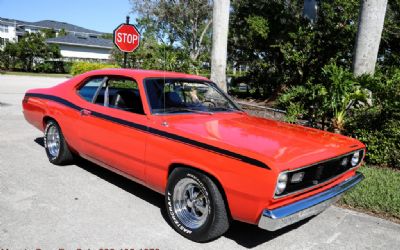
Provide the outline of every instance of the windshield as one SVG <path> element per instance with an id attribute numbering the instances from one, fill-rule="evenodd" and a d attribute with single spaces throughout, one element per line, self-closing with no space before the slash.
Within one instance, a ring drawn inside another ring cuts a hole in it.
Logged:
<path id="1" fill-rule="evenodd" d="M 184 79 L 161 78 L 159 79 L 145 79 L 145 86 L 150 106 L 153 114 L 182 113 L 198 113 L 211 114 L 215 112 L 241 112 L 234 103 L 230 100 L 212 83 L 198 80 Z"/>

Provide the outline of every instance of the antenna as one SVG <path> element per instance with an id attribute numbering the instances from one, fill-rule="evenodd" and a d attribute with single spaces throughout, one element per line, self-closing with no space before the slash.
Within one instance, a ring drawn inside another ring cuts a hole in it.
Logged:
<path id="1" fill-rule="evenodd" d="M 162 39 L 164 53 L 163 68 L 163 91 L 162 89 L 164 97 L 163 99 L 164 105 L 163 104 L 164 112 L 165 114 L 166 110 L 166 96 L 165 92 L 166 76 L 166 48 L 163 40 Z"/>

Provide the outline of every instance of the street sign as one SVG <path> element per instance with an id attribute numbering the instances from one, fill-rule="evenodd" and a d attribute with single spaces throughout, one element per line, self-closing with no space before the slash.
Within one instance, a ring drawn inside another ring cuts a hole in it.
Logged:
<path id="1" fill-rule="evenodd" d="M 130 24 L 121 24 L 114 30 L 113 37 L 114 44 L 118 47 L 118 49 L 124 52 L 132 52 L 137 48 L 138 48 L 140 40 L 140 34 L 134 25 Z"/>

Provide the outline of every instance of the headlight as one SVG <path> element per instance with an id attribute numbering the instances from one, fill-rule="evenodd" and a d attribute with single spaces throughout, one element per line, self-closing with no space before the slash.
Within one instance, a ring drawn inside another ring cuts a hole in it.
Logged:
<path id="1" fill-rule="evenodd" d="M 358 151 L 354 153 L 351 159 L 351 163 L 352 167 L 354 167 L 359 163 L 360 159 L 360 151 Z"/>
<path id="2" fill-rule="evenodd" d="M 278 178 L 277 185 L 276 184 L 275 194 L 278 195 L 282 194 L 284 191 L 287 185 L 288 179 L 288 174 L 286 173 L 281 173 Z"/>

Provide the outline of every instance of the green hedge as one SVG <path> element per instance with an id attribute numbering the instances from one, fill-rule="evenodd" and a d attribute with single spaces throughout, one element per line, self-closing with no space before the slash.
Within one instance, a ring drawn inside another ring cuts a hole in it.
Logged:
<path id="1" fill-rule="evenodd" d="M 75 76 L 76 75 L 84 73 L 92 70 L 108 68 L 120 68 L 118 65 L 114 64 L 93 63 L 89 62 L 74 62 L 71 67 L 70 72 L 70 74 Z"/>
<path id="2" fill-rule="evenodd" d="M 395 168 L 400 170 L 400 68 L 398 69 L 391 69 L 385 71 L 377 70 L 373 77 L 365 76 L 359 80 L 365 87 L 371 91 L 372 95 L 372 106 L 368 106 L 353 110 L 352 114 L 346 126 L 346 133 L 355 137 L 365 143 L 367 148 L 366 161 L 373 165 L 385 166 Z"/>

